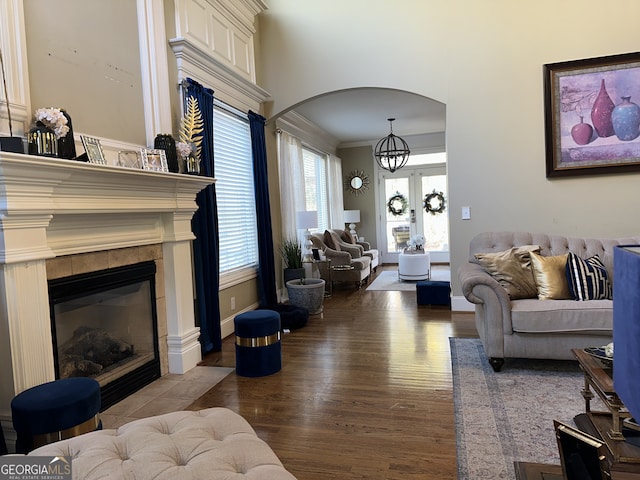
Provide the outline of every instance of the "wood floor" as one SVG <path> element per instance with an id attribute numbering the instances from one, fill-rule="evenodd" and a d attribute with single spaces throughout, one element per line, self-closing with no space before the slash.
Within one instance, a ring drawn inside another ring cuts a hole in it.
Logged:
<path id="1" fill-rule="evenodd" d="M 267 377 L 246 378 L 231 374 L 188 408 L 193 409 L 222 406 L 232 409 L 247 419 L 259 436 L 269 444 L 289 471 L 300 480 L 405 479 L 456 479 L 456 454 L 450 355 L 448 337 L 453 336 L 476 336 L 472 313 L 454 313 L 442 306 L 417 306 L 415 292 L 368 292 L 344 285 L 336 288 L 331 298 L 325 299 L 323 314 L 311 316 L 307 326 L 282 336 L 283 367 L 280 372 Z M 235 362 L 233 337 L 224 340 L 223 352 L 210 354 L 204 361 L 210 365 L 233 366 Z"/>

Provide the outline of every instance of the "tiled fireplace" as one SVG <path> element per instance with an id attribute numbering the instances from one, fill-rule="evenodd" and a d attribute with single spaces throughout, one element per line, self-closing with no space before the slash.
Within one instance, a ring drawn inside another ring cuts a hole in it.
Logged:
<path id="1" fill-rule="evenodd" d="M 83 254 L 95 257 L 89 262 L 81 262 L 86 268 L 74 273 L 75 255 L 54 258 L 47 261 L 47 265 L 55 373 L 57 378 L 90 377 L 97 380 L 101 387 L 102 410 L 107 408 L 168 372 L 167 355 L 167 329 L 163 286 L 157 279 L 156 272 L 163 267 L 160 245 L 110 251 L 115 254 L 111 262 L 102 263 L 96 254 Z M 161 358 L 159 346 L 163 346 Z"/>
<path id="2" fill-rule="evenodd" d="M 0 326 L 0 420 L 11 438 L 11 399 L 26 388 L 56 379 L 47 280 L 152 260 L 156 266 L 156 299 L 161 372 L 183 373 L 195 366 L 200 359 L 199 331 L 194 321 L 191 257 L 191 219 L 197 207 L 195 200 L 196 194 L 215 180 L 211 178 L 135 170 L 56 159 L 0 152 Z"/>

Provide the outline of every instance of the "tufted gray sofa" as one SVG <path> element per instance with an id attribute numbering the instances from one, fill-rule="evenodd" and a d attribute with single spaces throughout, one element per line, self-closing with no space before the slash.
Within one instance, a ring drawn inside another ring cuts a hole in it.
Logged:
<path id="1" fill-rule="evenodd" d="M 475 304 L 475 323 L 485 351 L 494 370 L 499 371 L 506 358 L 572 359 L 571 349 L 605 345 L 612 341 L 613 300 L 591 300 L 587 301 L 522 299 L 511 300 L 506 291 L 479 263 L 473 254 L 485 252 L 501 252 L 517 246 L 528 245 L 539 245 L 543 256 L 561 255 L 570 251 L 583 258 L 599 255 L 606 267 L 611 281 L 613 277 L 613 248 L 617 245 L 640 243 L 640 237 L 608 239 L 575 238 L 526 232 L 487 232 L 476 235 L 470 242 L 468 262 L 457 269 L 463 293 L 467 300 Z"/>
<path id="2" fill-rule="evenodd" d="M 72 458 L 72 475 L 74 480 L 110 479 L 115 480 L 203 480 L 230 479 L 263 480 L 295 480 L 294 476 L 286 471 L 275 454 L 265 442 L 258 438 L 253 429 L 243 417 L 225 408 L 216 407 L 199 411 L 181 411 L 133 421 L 115 430 L 100 430 L 40 447 L 28 454 L 39 456 L 68 456 Z"/>

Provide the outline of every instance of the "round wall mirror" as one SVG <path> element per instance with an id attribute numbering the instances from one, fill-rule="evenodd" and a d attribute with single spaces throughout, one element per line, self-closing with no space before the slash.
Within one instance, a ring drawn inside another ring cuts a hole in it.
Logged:
<path id="1" fill-rule="evenodd" d="M 358 195 L 362 194 L 368 189 L 369 185 L 369 180 L 367 175 L 363 171 L 359 170 L 355 170 L 350 172 L 346 179 L 345 184 L 345 188 L 353 194 Z"/>

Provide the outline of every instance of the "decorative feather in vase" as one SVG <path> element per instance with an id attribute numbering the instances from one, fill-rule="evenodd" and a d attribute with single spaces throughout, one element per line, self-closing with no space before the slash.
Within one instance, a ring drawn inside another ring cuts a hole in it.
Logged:
<path id="1" fill-rule="evenodd" d="M 204 122 L 199 108 L 197 99 L 190 95 L 187 99 L 187 110 L 182 120 L 179 130 L 179 138 L 181 142 L 191 145 L 195 149 L 194 153 L 199 160 L 201 153 L 202 136 L 198 134 L 203 133 Z"/>

